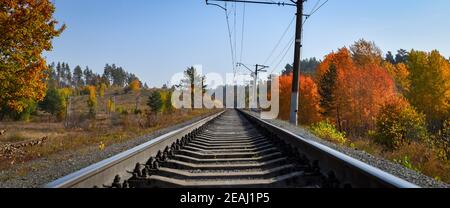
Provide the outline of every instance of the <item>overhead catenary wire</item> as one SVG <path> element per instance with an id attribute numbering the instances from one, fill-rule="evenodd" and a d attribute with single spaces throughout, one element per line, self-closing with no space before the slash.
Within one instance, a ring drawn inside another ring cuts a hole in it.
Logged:
<path id="1" fill-rule="evenodd" d="M 269 63 L 271 64 L 269 65 L 274 66 L 274 64 L 278 62 L 287 49 L 288 49 L 289 45 L 291 45 L 291 42 L 295 40 L 295 36 L 293 36 L 293 37 L 289 39 L 289 40 L 279 53 L 275 58 L 276 59 L 271 60 L 273 61 Z"/>
<path id="2" fill-rule="evenodd" d="M 266 1 L 256 1 L 234 0 L 216 0 L 219 1 L 223 1 L 225 5 L 224 9 L 226 10 L 226 16 L 230 46 L 233 70 L 236 75 L 238 68 L 237 63 L 242 63 L 244 51 L 244 47 L 245 21 L 246 4 L 249 3 L 274 4 L 281 6 L 295 6 L 296 2 L 290 3 L 276 2 L 272 0 Z M 265 60 L 264 65 L 266 65 L 270 60 L 271 62 L 270 66 L 276 63 L 275 67 L 270 67 L 274 70 L 277 70 L 279 66 L 285 59 L 289 51 L 292 47 L 294 41 L 289 41 L 282 51 L 279 52 L 278 56 L 274 56 L 285 38 L 286 35 L 290 30 L 294 21 L 297 18 L 293 17 L 288 26 L 285 30 L 273 49 L 271 51 L 269 55 Z M 237 35 L 238 31 L 237 26 L 237 2 L 243 3 L 242 18 L 241 40 L 240 47 L 239 49 L 237 42 L 238 40 Z M 329 2 L 329 0 L 324 0 L 324 2 L 321 0 L 317 0 L 312 8 L 309 14 L 304 14 L 305 18 L 302 25 L 304 25 L 310 17 L 320 10 L 323 6 Z M 232 6 L 232 10 L 227 8 L 230 6 L 226 3 L 234 3 Z M 230 23 L 231 15 L 234 15 L 233 19 L 233 23 Z M 301 35 L 303 37 L 303 31 Z M 212 1 L 217 1 L 215 0 L 209 0 Z"/>
<path id="3" fill-rule="evenodd" d="M 237 58 L 237 10 L 236 6 L 237 8 L 236 1 L 233 6 L 234 18 L 234 33 L 233 31 L 234 37 L 234 57 L 235 63 L 233 64 L 236 64 Z"/>
<path id="4" fill-rule="evenodd" d="M 284 49 L 282 50 L 277 59 L 274 60 L 278 60 L 279 60 L 276 66 L 275 64 L 275 67 L 272 67 L 272 71 L 268 74 L 273 74 L 273 73 L 280 65 L 284 60 L 288 53 L 292 47 L 295 41 L 295 37 L 293 37 L 288 43 Z M 274 61 L 271 65 L 272 65 L 276 62 Z"/>
<path id="5" fill-rule="evenodd" d="M 272 50 L 268 57 L 266 59 L 264 63 L 264 65 L 267 64 L 267 63 L 273 56 L 275 52 L 278 48 L 285 37 L 287 33 L 291 28 L 293 23 L 295 20 L 295 16 L 294 16 L 285 30 L 279 40 L 275 46 Z"/>
<path id="6" fill-rule="evenodd" d="M 299 81 L 301 70 L 302 41 L 303 33 L 303 17 L 306 16 L 305 23 L 311 15 L 313 15 L 325 5 L 329 0 L 326 0 L 324 3 L 317 7 L 321 3 L 317 3 L 313 8 L 317 8 L 309 14 L 304 14 L 304 3 L 308 0 L 290 0 L 290 2 L 280 2 L 257 0 L 209 0 L 213 2 L 227 2 L 261 4 L 269 5 L 288 6 L 295 6 L 297 10 L 296 15 L 296 22 L 295 43 L 293 71 L 294 71 L 293 78 L 291 94 L 290 117 L 290 123 L 294 125 L 298 125 L 298 105 L 300 93 L 299 94 L 300 86 Z M 279 63 L 284 60 L 285 54 L 287 55 L 286 50 Z M 278 66 L 277 66 L 272 70 L 276 70 Z M 287 48 L 291 48 L 290 44 Z M 257 85 L 255 81 L 255 89 Z M 208 0 L 206 0 L 205 0 L 208 5 Z M 216 4 L 216 6 L 220 6 Z"/>
<path id="7" fill-rule="evenodd" d="M 322 0 L 317 0 L 316 3 L 312 8 L 309 14 L 311 14 L 319 5 L 321 1 Z"/>
<path id="8" fill-rule="evenodd" d="M 303 21 L 303 27 L 306 24 L 308 19 L 314 14 L 318 11 L 326 4 L 330 1 L 328 0 L 327 0 L 321 4 L 320 3 L 321 1 L 322 0 L 318 0 L 314 6 L 311 10 L 311 12 L 307 15 Z M 277 70 L 280 65 L 285 58 L 285 57 L 287 54 L 288 53 L 284 53 L 284 54 L 277 65 L 274 67 L 273 68 L 271 74 L 276 70 Z M 303 34 L 304 36 L 303 29 L 301 34 L 302 38 L 303 40 Z M 293 46 L 289 46 L 290 47 L 286 50 L 288 51 Z M 303 50 L 303 47 L 300 49 Z M 283 54 L 283 51 L 280 53 Z M 319 6 L 318 6 L 319 4 L 321 5 Z M 292 45 L 292 43 L 290 44 Z M 276 58 L 275 60 L 277 60 Z"/>
<path id="9" fill-rule="evenodd" d="M 229 39 L 231 55 L 231 59 L 234 76 L 236 77 L 238 69 L 237 63 L 239 58 L 241 63 L 243 57 L 244 51 L 244 46 L 245 24 L 245 18 L 246 8 L 245 3 L 243 7 L 242 18 L 242 24 L 240 41 L 240 55 L 238 49 L 238 33 L 237 22 L 238 16 L 237 7 L 237 3 L 232 4 L 231 9 L 228 3 L 225 2 L 224 6 L 213 4 L 212 5 L 218 6 L 225 11 L 225 16 L 227 24 L 228 35 Z"/>
<path id="10" fill-rule="evenodd" d="M 244 2 L 243 6 L 242 23 L 242 29 L 241 42 L 240 57 L 239 62 L 242 62 L 243 55 L 244 43 L 245 27 L 246 8 L 246 4 Z"/>
<path id="11" fill-rule="evenodd" d="M 297 6 L 297 2 L 295 2 L 292 0 L 289 2 L 282 1 L 278 2 L 272 1 L 268 1 L 250 0 L 206 0 L 207 4 L 207 5 L 211 5 L 220 6 L 216 4 L 209 2 L 230 2 L 243 3 L 262 4 L 268 5 L 287 6 Z"/>
<path id="12" fill-rule="evenodd" d="M 234 56 L 235 58 L 234 51 L 233 42 L 231 30 L 230 25 L 227 3 L 225 3 L 225 16 L 227 24 L 229 40 L 231 52 L 232 65 L 233 73 L 236 74 L 236 66 Z"/>
<path id="13" fill-rule="evenodd" d="M 323 3 L 316 9 L 309 14 L 309 16 L 311 16 L 321 9 L 323 6 L 329 2 L 329 0 L 327 0 Z"/>
<path id="14" fill-rule="evenodd" d="M 273 62 L 274 64 L 276 60 L 279 60 L 278 64 L 273 67 L 272 66 L 272 71 L 269 73 L 271 74 L 278 69 L 278 68 L 284 60 L 287 55 L 287 54 L 292 47 L 294 42 L 295 37 L 293 37 L 289 43 L 288 41 L 288 45 L 284 48 L 286 49 L 282 50 L 278 57 L 273 61 L 271 65 L 273 65 Z M 306 17 L 303 21 L 303 27 L 307 21 L 307 19 Z M 301 35 L 303 39 L 303 29 Z M 303 48 L 300 49 L 303 50 Z M 282 58 L 281 56 L 283 54 Z M 282 59 L 277 59 L 280 58 Z"/>

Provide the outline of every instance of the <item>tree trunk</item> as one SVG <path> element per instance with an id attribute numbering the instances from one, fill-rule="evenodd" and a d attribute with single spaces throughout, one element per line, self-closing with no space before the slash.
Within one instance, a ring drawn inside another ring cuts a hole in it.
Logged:
<path id="1" fill-rule="evenodd" d="M 195 86 L 192 82 L 191 84 L 191 109 L 194 109 L 195 105 L 194 106 L 195 96 Z"/>
<path id="2" fill-rule="evenodd" d="M 339 131 L 342 132 L 342 126 L 341 121 L 340 110 L 339 105 L 337 105 L 336 110 L 337 122 Z"/>

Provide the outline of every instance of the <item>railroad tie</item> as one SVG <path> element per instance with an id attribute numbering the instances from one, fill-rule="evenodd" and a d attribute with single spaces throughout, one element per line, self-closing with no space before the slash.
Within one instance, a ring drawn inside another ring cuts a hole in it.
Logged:
<path id="1" fill-rule="evenodd" d="M 325 177 L 320 173 L 317 163 L 310 161 L 299 153 L 296 149 L 277 139 L 275 135 L 254 125 L 238 112 L 230 110 L 202 127 L 194 130 L 182 138 L 158 153 L 155 158 L 151 157 L 146 164 L 136 164 L 134 171 L 130 173 L 130 178 L 123 182 L 122 187 L 141 188 L 175 188 L 179 187 L 212 188 L 266 188 L 270 187 L 319 188 L 324 186 Z M 112 187 L 119 187 L 117 177 Z M 337 180 L 327 180 L 334 185 Z"/>

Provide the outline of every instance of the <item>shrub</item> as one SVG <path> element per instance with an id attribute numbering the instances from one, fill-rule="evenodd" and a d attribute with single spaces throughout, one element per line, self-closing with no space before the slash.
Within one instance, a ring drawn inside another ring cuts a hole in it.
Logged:
<path id="1" fill-rule="evenodd" d="M 418 113 L 407 101 L 400 99 L 387 104 L 382 107 L 377 119 L 376 124 L 375 142 L 382 145 L 389 150 L 397 149 L 403 145 L 411 143 L 413 141 L 424 141 L 427 137 L 427 133 L 425 115 Z"/>
<path id="2" fill-rule="evenodd" d="M 49 88 L 45 97 L 43 101 L 39 103 L 39 108 L 43 110 L 48 113 L 53 114 L 51 115 L 57 116 L 58 119 L 61 120 L 65 117 L 66 99 L 63 94 L 65 94 L 62 90 L 58 90 L 55 88 Z"/>
<path id="3" fill-rule="evenodd" d="M 443 137 L 444 138 L 448 141 L 450 141 L 450 119 L 448 119 L 448 120 L 444 122 L 444 126 L 442 131 L 441 133 Z"/>
<path id="4" fill-rule="evenodd" d="M 370 154 L 375 156 L 379 156 L 382 154 L 383 150 L 381 146 L 368 139 L 353 139 L 349 145 L 350 148 L 363 151 Z"/>
<path id="5" fill-rule="evenodd" d="M 157 113 L 161 112 L 161 111 L 163 107 L 163 102 L 161 94 L 159 91 L 156 91 L 152 92 L 148 99 L 147 105 L 150 107 L 150 111 L 156 115 Z"/>
<path id="6" fill-rule="evenodd" d="M 99 86 L 99 95 L 102 99 L 104 97 L 106 89 L 107 89 L 107 85 L 106 84 L 102 82 Z"/>
<path id="7" fill-rule="evenodd" d="M 133 113 L 136 115 L 142 115 L 143 114 L 142 110 L 138 109 L 134 109 Z"/>
<path id="8" fill-rule="evenodd" d="M 80 95 L 89 95 L 89 89 L 87 85 L 86 87 L 82 88 L 82 90 L 80 90 L 80 93 L 79 91 Z"/>
<path id="9" fill-rule="evenodd" d="M 118 106 L 116 110 L 116 112 L 121 113 L 123 111 L 123 107 L 122 106 Z"/>
<path id="10" fill-rule="evenodd" d="M 73 94 L 73 90 L 70 88 L 60 88 L 62 89 L 58 89 L 59 94 L 66 100 L 68 100 L 70 96 L 74 95 Z"/>
<path id="11" fill-rule="evenodd" d="M 439 158 L 437 150 L 433 148 L 430 148 L 427 144 L 412 142 L 411 144 L 405 145 L 392 152 L 386 152 L 385 157 L 404 166 L 408 168 L 422 173 L 433 178 L 437 178 L 448 183 L 450 180 L 450 165 L 448 161 L 444 161 Z"/>
<path id="12" fill-rule="evenodd" d="M 4 140 L 7 142 L 11 142 L 12 143 L 26 141 L 28 138 L 21 133 L 15 133 L 13 134 L 6 138 L 8 139 Z"/>
<path id="13" fill-rule="evenodd" d="M 109 100 L 108 98 L 107 105 L 107 109 L 108 113 L 113 113 L 115 110 L 115 104 L 113 99 L 111 97 Z"/>
<path id="14" fill-rule="evenodd" d="M 32 114 L 36 112 L 37 107 L 37 103 L 33 100 L 24 100 L 20 102 L 23 103 L 23 111 L 21 112 L 13 112 L 13 114 L 12 116 L 15 120 L 20 121 L 30 121 L 31 117 Z"/>
<path id="15" fill-rule="evenodd" d="M 116 112 L 122 115 L 128 115 L 129 114 L 128 110 L 123 107 L 124 106 L 119 106 L 118 108 L 117 106 Z"/>
<path id="16" fill-rule="evenodd" d="M 408 156 L 404 156 L 403 158 L 398 159 L 394 159 L 393 161 L 411 170 L 413 170 L 417 172 L 422 172 L 416 167 L 415 167 L 411 161 L 411 160 Z"/>
<path id="17" fill-rule="evenodd" d="M 341 144 L 341 145 L 346 143 L 348 141 L 347 140 L 344 133 L 338 131 L 334 125 L 332 124 L 327 120 L 315 124 L 310 127 L 312 133 L 320 138 L 336 143 Z"/>
<path id="18" fill-rule="evenodd" d="M 89 113 L 91 117 L 95 117 L 97 109 L 97 104 L 96 87 L 94 86 L 88 86 L 86 87 L 89 92 L 88 100 L 87 102 L 89 109 Z"/>
<path id="19" fill-rule="evenodd" d="M 449 160 L 450 158 L 450 118 L 449 120 L 445 121 L 443 125 L 443 127 L 437 135 L 433 135 L 433 140 L 434 144 L 439 150 L 440 157 L 446 160 Z"/>
<path id="20" fill-rule="evenodd" d="M 99 146 L 98 146 L 100 151 L 104 151 L 104 150 L 106 146 L 104 142 L 103 144 L 102 140 L 99 144 Z"/>
<path id="21" fill-rule="evenodd" d="M 129 91 L 138 92 L 141 90 L 141 86 L 142 86 L 141 82 L 137 79 L 136 79 L 132 81 L 131 81 L 129 85 L 126 89 L 127 90 L 125 90 L 127 94 Z"/>
<path id="22" fill-rule="evenodd" d="M 161 95 L 163 104 L 162 112 L 170 114 L 171 113 L 173 113 L 174 109 L 173 105 L 172 104 L 172 92 L 167 90 L 162 92 L 161 91 Z"/>

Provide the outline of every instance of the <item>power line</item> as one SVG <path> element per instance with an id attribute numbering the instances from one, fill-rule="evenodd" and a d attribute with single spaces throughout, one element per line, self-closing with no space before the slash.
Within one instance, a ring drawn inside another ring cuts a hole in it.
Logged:
<path id="1" fill-rule="evenodd" d="M 237 31 L 236 26 L 236 3 L 244 3 L 242 31 L 241 44 L 241 49 L 240 60 L 242 60 L 243 52 L 244 40 L 245 18 L 245 4 L 249 3 L 252 4 L 265 4 L 269 5 L 288 6 L 297 6 L 298 2 L 290 1 L 293 3 L 281 2 L 276 2 L 271 0 L 270 2 L 266 1 L 239 0 L 205 0 L 206 4 L 216 6 L 224 10 L 225 10 L 230 45 L 232 60 L 234 74 L 236 74 L 237 46 L 236 42 L 237 40 L 236 35 Z M 234 3 L 234 30 L 232 34 L 230 24 L 230 15 L 232 11 L 228 12 L 227 3 Z M 271 58 L 286 34 L 289 30 L 292 24 L 295 19 L 295 16 L 290 23 L 288 27 L 271 53 L 268 58 L 265 62 L 267 62 Z M 210 2 L 224 2 L 225 6 L 220 5 L 215 3 Z M 232 39 L 234 34 L 234 40 Z M 298 0 L 301 1 L 306 1 L 304 0 Z M 283 53 L 284 49 L 280 55 Z"/>
<path id="2" fill-rule="evenodd" d="M 242 28 L 241 43 L 240 60 L 241 63 L 242 61 L 243 53 L 244 43 L 244 39 L 245 25 L 246 5 L 244 2 L 243 6 L 242 23 Z"/>
<path id="3" fill-rule="evenodd" d="M 296 3 L 291 0 L 293 3 L 279 2 L 270 1 L 272 2 L 263 1 L 259 1 L 245 0 L 206 0 L 207 4 L 213 5 L 215 5 L 208 2 L 228 2 L 245 3 L 262 4 L 272 5 L 285 6 L 297 6 L 297 3 Z"/>
<path id="4" fill-rule="evenodd" d="M 315 7 L 312 7 L 310 14 L 318 7 L 320 2 L 321 2 L 321 0 L 317 0 L 315 5 L 313 6 Z"/>
<path id="5" fill-rule="evenodd" d="M 234 59 L 236 63 L 237 57 L 237 26 L 236 28 L 237 22 L 237 13 L 236 2 L 235 2 L 233 7 L 234 15 Z"/>
<path id="6" fill-rule="evenodd" d="M 303 21 L 302 27 L 303 29 L 303 27 L 311 15 L 315 13 L 329 1 L 330 0 L 327 0 L 317 8 L 317 7 L 321 1 L 322 0 L 318 0 L 315 5 L 312 9 L 310 14 L 308 15 L 306 15 L 306 17 Z M 277 69 L 284 59 L 287 54 L 287 53 L 292 46 L 292 41 L 291 44 L 284 55 L 283 56 L 278 64 L 275 66 L 270 74 L 271 74 Z M 301 32 L 302 40 L 304 34 L 302 29 L 302 34 Z M 271 65 L 273 65 L 274 62 L 273 61 Z M 280 53 L 283 53 L 284 49 L 283 51 Z M 274 61 L 277 60 L 276 58 Z M 303 48 L 300 49 L 303 50 Z M 281 54 L 278 56 L 279 57 Z"/>
<path id="7" fill-rule="evenodd" d="M 279 40 L 267 58 L 264 63 L 265 65 L 268 62 L 278 48 L 285 36 L 291 27 L 295 19 L 295 15 L 290 22 L 286 29 L 283 33 Z"/>
<path id="8" fill-rule="evenodd" d="M 207 1 L 214 2 L 227 2 L 261 4 L 271 5 L 288 6 L 295 6 L 297 10 L 296 15 L 296 29 L 294 41 L 295 45 L 294 56 L 293 80 L 292 85 L 291 99 L 290 116 L 290 122 L 295 125 L 299 124 L 298 123 L 298 115 L 299 89 L 300 85 L 299 81 L 301 69 L 301 57 L 302 47 L 303 27 L 304 21 L 303 17 L 306 16 L 308 17 L 312 15 L 316 12 L 324 5 L 328 2 L 328 0 L 317 8 L 311 14 L 307 15 L 304 14 L 304 3 L 308 0 L 301 0 L 293 1 L 295 0 L 290 0 L 291 3 L 281 2 L 277 3 L 273 1 L 267 2 L 269 1 L 245 0 L 205 0 L 206 4 L 212 4 Z M 289 44 L 287 51 L 291 47 Z M 220 5 L 214 4 L 218 6 L 222 8 Z M 280 62 L 283 61 L 284 57 Z M 256 88 L 256 82 L 255 85 Z"/>
<path id="9" fill-rule="evenodd" d="M 269 73 L 271 74 L 279 67 L 281 63 L 285 58 L 288 52 L 289 52 L 293 45 L 295 38 L 294 36 L 288 43 L 284 49 L 282 50 L 277 59 L 274 60 L 274 61 L 278 59 L 282 54 L 283 56 L 279 60 L 278 64 L 273 67 L 271 72 Z M 273 61 L 272 64 L 274 63 Z"/>
<path id="10" fill-rule="evenodd" d="M 329 0 L 327 0 L 322 4 L 315 10 L 308 15 L 311 16 L 321 9 L 325 4 L 329 2 Z"/>
<path id="11" fill-rule="evenodd" d="M 225 16 L 227 24 L 229 40 L 230 42 L 231 56 L 232 62 L 233 72 L 236 73 L 234 54 L 233 42 L 232 37 L 230 26 L 229 20 L 229 16 L 227 8 L 227 3 L 225 3 L 225 15 L 227 16 Z"/>
<path id="12" fill-rule="evenodd" d="M 294 35 L 286 44 L 285 46 L 280 52 L 277 57 L 273 60 L 272 61 L 270 64 L 272 67 L 278 60 L 279 62 L 279 60 L 288 48 L 291 43 L 291 42 L 295 40 L 295 39 Z"/>

